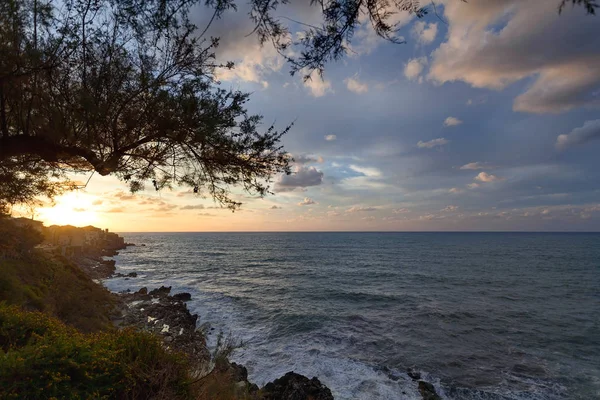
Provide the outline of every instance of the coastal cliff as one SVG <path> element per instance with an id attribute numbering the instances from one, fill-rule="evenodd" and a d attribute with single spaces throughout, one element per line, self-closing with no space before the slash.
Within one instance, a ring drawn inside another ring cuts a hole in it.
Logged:
<path id="1" fill-rule="evenodd" d="M 245 367 L 228 361 L 227 356 L 234 348 L 226 339 L 211 353 L 206 344 L 205 333 L 197 328 L 198 316 L 190 313 L 185 303 L 192 297 L 185 293 L 171 294 L 171 288 L 143 289 L 135 293 L 110 293 L 99 281 L 115 275 L 115 261 L 104 257 L 115 255 L 128 245 L 123 238 L 113 233 L 93 227 L 78 228 L 70 226 L 45 228 L 22 220 L 19 226 L 12 221 L 3 218 L 0 227 L 6 234 L 0 247 L 0 345 L 5 355 L 0 365 L 1 374 L 0 397 L 27 397 L 44 398 L 68 396 L 110 398 L 148 398 L 333 400 L 332 392 L 316 378 L 310 379 L 292 372 L 262 388 L 250 382 Z M 98 362 L 85 358 L 85 354 L 108 362 L 104 371 Z M 114 387 L 103 381 L 102 374 L 113 377 Z M 28 385 L 11 384 L 16 380 L 26 380 Z M 70 379 L 82 373 L 85 379 Z M 128 355 L 120 360 L 118 354 L 123 352 Z M 33 235 L 33 240 L 23 240 L 28 235 Z M 23 242 L 28 246 L 12 247 Z"/>

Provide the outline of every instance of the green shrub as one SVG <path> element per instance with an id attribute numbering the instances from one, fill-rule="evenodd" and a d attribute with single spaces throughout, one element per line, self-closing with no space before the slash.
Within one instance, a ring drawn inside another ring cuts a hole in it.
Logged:
<path id="1" fill-rule="evenodd" d="M 114 296 L 103 287 L 94 282 L 78 267 L 71 262 L 58 256 L 35 250 L 27 258 L 19 259 L 0 259 L 0 300 L 15 305 L 31 310 L 43 311 L 57 317 L 62 321 L 84 332 L 92 332 L 111 328 L 110 315 L 114 307 Z"/>
<path id="2" fill-rule="evenodd" d="M 117 331 L 94 334 L 84 334 L 43 313 L 24 311 L 18 307 L 0 304 L 0 398 L 39 399 L 59 398 L 68 399 L 108 398 L 113 399 L 180 399 L 191 398 L 189 366 L 185 357 L 165 349 L 158 338 L 145 333 L 132 330 Z"/>

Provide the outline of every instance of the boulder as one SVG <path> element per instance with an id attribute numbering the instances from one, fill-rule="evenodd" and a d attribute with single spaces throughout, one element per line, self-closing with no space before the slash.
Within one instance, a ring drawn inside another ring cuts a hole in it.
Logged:
<path id="1" fill-rule="evenodd" d="M 154 289 L 149 292 L 150 295 L 155 296 L 160 296 L 158 297 L 166 296 L 170 293 L 171 289 L 171 286 L 168 287 L 162 286 L 160 288 Z"/>
<path id="2" fill-rule="evenodd" d="M 137 294 L 145 295 L 148 294 L 148 290 L 147 287 L 143 287 L 139 289 L 136 293 Z"/>
<path id="3" fill-rule="evenodd" d="M 311 379 L 299 374 L 292 372 L 288 372 L 283 377 L 279 378 L 272 382 L 266 384 L 262 389 L 263 395 L 263 399 L 268 400 L 333 400 L 333 396 L 329 388 L 324 385 L 315 377 Z"/>
<path id="4" fill-rule="evenodd" d="M 173 295 L 172 297 L 173 299 L 183 301 L 187 301 L 191 300 L 191 294 L 186 292 L 182 292 L 184 293 L 178 293 Z"/>
<path id="5" fill-rule="evenodd" d="M 442 400 L 442 399 L 437 393 L 434 386 L 431 383 L 421 380 L 418 383 L 418 388 L 423 400 Z"/>

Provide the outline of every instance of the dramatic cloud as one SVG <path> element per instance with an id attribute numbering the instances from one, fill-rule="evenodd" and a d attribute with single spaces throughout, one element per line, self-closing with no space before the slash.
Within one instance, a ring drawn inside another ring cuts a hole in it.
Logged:
<path id="1" fill-rule="evenodd" d="M 347 89 L 351 91 L 359 94 L 368 92 L 368 85 L 365 83 L 360 82 L 357 77 L 352 77 L 354 78 L 348 78 L 343 81 L 346 83 Z"/>
<path id="2" fill-rule="evenodd" d="M 433 52 L 429 78 L 440 83 L 454 81 L 463 81 L 480 88 L 501 89 L 524 78 L 533 77 L 534 83 L 514 101 L 514 110 L 534 113 L 563 112 L 573 108 L 583 106 L 600 107 L 600 97 L 596 92 L 600 83 L 600 26 L 594 16 L 586 16 L 582 6 L 568 9 L 559 16 L 556 1 L 540 0 L 505 0 L 501 1 L 470 2 L 448 1 L 445 5 L 444 14 L 449 23 L 447 41 Z"/>
<path id="3" fill-rule="evenodd" d="M 422 82 L 422 77 L 421 75 L 428 63 L 427 57 L 423 57 L 419 58 L 414 58 L 409 60 L 405 65 L 404 70 L 404 74 L 407 79 Z"/>
<path id="4" fill-rule="evenodd" d="M 480 172 L 474 179 L 481 182 L 487 182 L 485 183 L 504 180 L 504 178 L 498 177 L 494 175 L 486 173 L 487 172 Z"/>
<path id="5" fill-rule="evenodd" d="M 429 44 L 434 41 L 437 34 L 437 27 L 438 29 L 437 23 L 427 23 L 423 21 L 419 21 L 414 23 L 412 32 L 413 36 L 417 38 L 417 41 L 421 44 Z"/>
<path id="6" fill-rule="evenodd" d="M 446 118 L 443 124 L 446 127 L 456 126 L 461 124 L 464 122 L 459 119 L 455 117 L 450 116 Z"/>
<path id="7" fill-rule="evenodd" d="M 373 178 L 381 177 L 382 175 L 381 171 L 376 168 L 371 167 L 367 167 L 355 165 L 349 165 L 349 168 L 352 170 L 368 177 L 375 177 Z"/>
<path id="8" fill-rule="evenodd" d="M 326 141 L 335 141 L 337 138 L 337 136 L 333 134 L 329 134 L 331 135 L 327 135 L 324 137 Z"/>
<path id="9" fill-rule="evenodd" d="M 292 191 L 298 188 L 302 188 L 321 185 L 323 181 L 323 172 L 318 170 L 314 167 L 298 166 L 291 175 L 282 175 L 279 181 L 275 183 L 274 191 L 279 192 L 283 192 Z"/>
<path id="10" fill-rule="evenodd" d="M 584 144 L 591 141 L 600 139 L 600 119 L 596 120 L 586 121 L 582 127 L 575 128 L 569 134 L 562 134 L 557 137 L 556 148 L 560 150 L 564 150 L 571 146 Z"/>
<path id="11" fill-rule="evenodd" d="M 313 199 L 306 197 L 305 196 L 304 200 L 298 203 L 299 206 L 305 206 L 317 204 Z"/>
<path id="12" fill-rule="evenodd" d="M 484 162 L 471 162 L 460 167 L 461 170 L 476 170 L 489 169 L 493 169 L 494 167 Z"/>
<path id="13" fill-rule="evenodd" d="M 417 143 L 417 147 L 422 148 L 433 148 L 437 146 L 441 146 L 445 145 L 450 142 L 447 139 L 443 138 L 438 138 L 426 142 L 420 141 Z"/>

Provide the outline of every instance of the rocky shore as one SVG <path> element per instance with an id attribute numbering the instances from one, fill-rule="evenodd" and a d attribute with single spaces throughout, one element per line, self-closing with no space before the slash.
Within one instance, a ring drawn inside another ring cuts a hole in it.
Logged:
<path id="1" fill-rule="evenodd" d="M 248 381 L 248 372 L 244 366 L 231 362 L 217 353 L 219 349 L 211 354 L 206 343 L 206 335 L 211 332 L 205 332 L 198 328 L 198 315 L 189 313 L 186 302 L 192 299 L 190 293 L 171 293 L 171 287 L 162 286 L 158 288 L 143 288 L 136 292 L 125 292 L 117 294 L 119 300 L 113 323 L 120 328 L 134 327 L 161 337 L 166 347 L 186 354 L 197 367 L 195 374 L 199 380 L 226 380 L 231 382 L 240 398 L 272 400 L 331 400 L 333 396 L 329 388 L 321 383 L 317 377 L 309 378 L 291 371 L 260 388 L 255 384 Z M 98 282 L 116 277 L 137 277 L 135 272 L 127 274 L 116 273 L 115 261 L 103 257 L 117 255 L 119 250 L 131 244 L 126 243 L 122 247 L 104 250 L 100 253 L 82 255 L 75 260 L 83 271 Z M 423 380 L 418 372 L 408 369 L 407 374 L 417 385 L 423 400 L 442 400 L 432 384 Z"/>
<path id="2" fill-rule="evenodd" d="M 244 366 L 231 362 L 218 354 L 211 354 L 206 343 L 206 333 L 198 328 L 198 315 L 189 313 L 186 302 L 192 299 L 190 293 L 171 293 L 171 287 L 162 287 L 149 289 L 145 287 L 136 292 L 125 292 L 116 294 L 118 299 L 117 308 L 113 318 L 114 325 L 121 329 L 133 327 L 140 330 L 149 332 L 161 338 L 166 347 L 187 355 L 196 367 L 195 374 L 198 380 L 216 378 L 231 381 L 241 398 L 272 400 L 332 400 L 333 396 L 330 390 L 315 377 L 311 379 L 291 371 L 280 378 L 267 384 L 262 388 L 248 381 L 248 372 Z M 73 260 L 88 276 L 98 282 L 117 277 L 137 277 L 135 272 L 127 274 L 116 273 L 116 261 L 104 258 L 117 255 L 118 251 L 135 244 L 123 243 L 119 246 L 113 246 L 96 251 L 87 251 L 77 255 Z"/>

